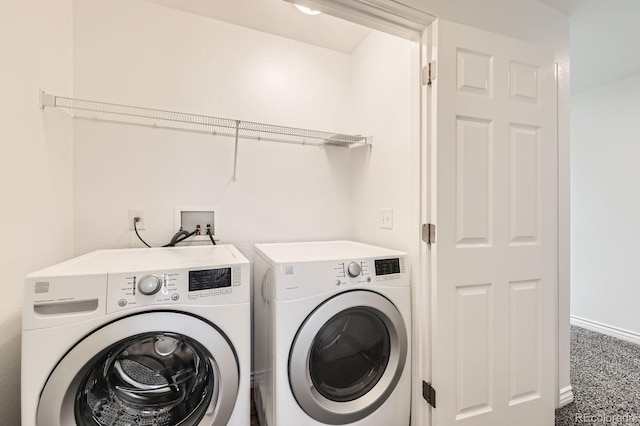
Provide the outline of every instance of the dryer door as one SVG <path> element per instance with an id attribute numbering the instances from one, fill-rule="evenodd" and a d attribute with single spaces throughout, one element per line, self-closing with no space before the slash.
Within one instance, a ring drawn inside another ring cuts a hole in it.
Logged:
<path id="1" fill-rule="evenodd" d="M 37 410 L 37 425 L 42 426 L 107 426 L 142 425 L 226 426 L 236 401 L 239 383 L 239 365 L 234 349 L 221 331 L 211 324 L 199 318 L 174 312 L 148 312 L 119 319 L 93 332 L 71 349 L 58 364 L 45 384 Z"/>
<path id="2" fill-rule="evenodd" d="M 369 415 L 384 403 L 396 386 L 404 370 L 407 354 L 407 333 L 402 316 L 393 303 L 378 293 L 367 291 L 353 291 L 340 294 L 324 302 L 307 318 L 298 331 L 290 352 L 289 365 L 289 380 L 294 395 L 301 408 L 310 416 L 320 422 L 330 424 L 345 424 L 355 422 Z"/>

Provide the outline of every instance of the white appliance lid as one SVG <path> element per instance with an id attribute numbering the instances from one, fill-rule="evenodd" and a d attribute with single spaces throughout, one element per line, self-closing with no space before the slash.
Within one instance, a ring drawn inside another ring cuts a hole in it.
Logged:
<path id="1" fill-rule="evenodd" d="M 86 275 L 104 273 L 118 273 L 151 270 L 163 270 L 185 268 L 212 267 L 219 265 L 229 265 L 240 264 L 250 262 L 232 245 L 174 247 L 162 248 L 120 249 L 97 250 L 70 260 L 41 270 L 28 275 L 28 277 L 49 276 Z"/>
<path id="2" fill-rule="evenodd" d="M 321 241 L 319 242 L 283 243 L 259 244 L 255 244 L 255 249 L 265 257 L 269 258 L 272 262 L 280 263 L 309 262 L 361 258 L 387 257 L 394 256 L 405 256 L 405 252 L 384 248 L 352 241 Z"/>

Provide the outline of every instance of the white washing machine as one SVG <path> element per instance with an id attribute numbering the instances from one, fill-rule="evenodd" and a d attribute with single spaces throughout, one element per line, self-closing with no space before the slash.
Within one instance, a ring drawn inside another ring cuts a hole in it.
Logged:
<path id="1" fill-rule="evenodd" d="M 28 275 L 25 281 L 22 348 L 22 426 L 116 426 L 133 425 L 176 426 L 247 426 L 250 421 L 250 315 L 249 261 L 232 245 L 196 247 L 104 250 L 94 252 Z"/>
<path id="2" fill-rule="evenodd" d="M 257 385 L 255 399 L 259 420 L 263 426 L 317 426 L 321 425 L 406 426 L 410 424 L 411 316 L 409 261 L 406 253 L 348 241 L 307 243 L 256 244 L 254 261 L 254 379 Z"/>

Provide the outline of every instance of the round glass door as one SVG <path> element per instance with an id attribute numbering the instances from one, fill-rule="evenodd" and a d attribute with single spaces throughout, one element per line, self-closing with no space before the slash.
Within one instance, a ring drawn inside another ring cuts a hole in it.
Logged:
<path id="1" fill-rule="evenodd" d="M 313 384 L 320 394 L 330 400 L 341 402 L 354 400 L 366 394 L 376 385 L 387 367 L 390 353 L 390 336 L 384 322 L 376 312 L 366 308 L 359 307 L 344 310 L 329 320 L 318 332 L 312 344 L 309 362 L 310 376 Z"/>
<path id="2" fill-rule="evenodd" d="M 162 332 L 158 333 L 146 333 L 128 338 L 111 346 L 93 359 L 89 371 L 78 388 L 75 405 L 75 418 L 77 426 L 177 425 L 197 425 L 217 393 L 219 372 L 208 350 L 192 338 L 179 334 Z"/>
<path id="3" fill-rule="evenodd" d="M 145 312 L 120 319 L 94 331 L 76 344 L 59 362 L 44 385 L 37 411 L 37 425 L 42 426 L 128 426 L 132 425 L 165 426 L 225 426 L 231 416 L 238 394 L 240 373 L 237 357 L 229 341 L 223 333 L 212 324 L 198 317 L 172 312 Z"/>
<path id="4" fill-rule="evenodd" d="M 393 303 L 380 294 L 369 291 L 356 290 L 339 294 L 326 301 L 313 311 L 299 329 L 291 348 L 289 359 L 289 380 L 294 397 L 302 409 L 311 417 L 320 422 L 330 424 L 348 424 L 363 419 L 382 405 L 393 391 L 403 373 L 407 355 L 407 333 L 402 316 Z"/>

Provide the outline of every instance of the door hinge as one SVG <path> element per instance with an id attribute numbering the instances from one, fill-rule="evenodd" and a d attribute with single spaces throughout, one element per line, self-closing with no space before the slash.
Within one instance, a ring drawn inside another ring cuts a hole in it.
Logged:
<path id="1" fill-rule="evenodd" d="M 421 77 L 422 85 L 431 85 L 433 81 L 436 77 L 436 63 L 437 62 L 433 61 L 428 63 L 428 65 L 423 67 L 422 70 Z"/>
<path id="2" fill-rule="evenodd" d="M 434 408 L 436 408 L 436 393 L 435 389 L 431 386 L 431 384 L 424 381 L 423 382 L 423 398 Z"/>
<path id="3" fill-rule="evenodd" d="M 436 225 L 434 224 L 423 224 L 422 227 L 422 240 L 428 244 L 432 244 L 436 242 Z"/>

